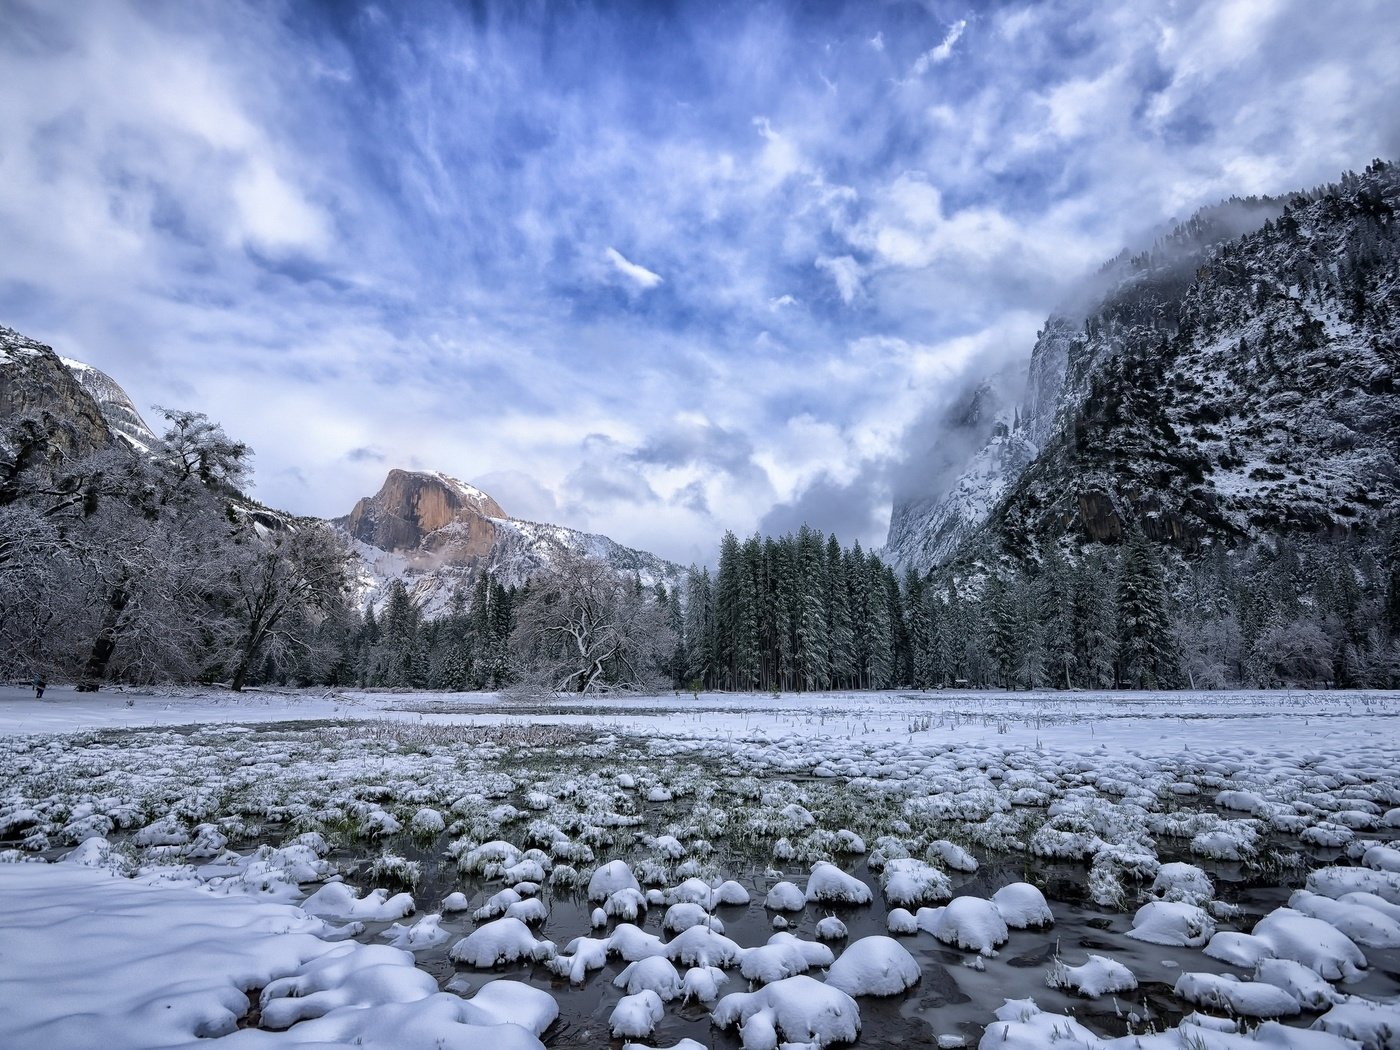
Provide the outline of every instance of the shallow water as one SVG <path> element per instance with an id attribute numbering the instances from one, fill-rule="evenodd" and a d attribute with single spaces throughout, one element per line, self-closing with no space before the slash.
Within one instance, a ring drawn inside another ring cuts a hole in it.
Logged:
<path id="1" fill-rule="evenodd" d="M 1181 972 L 1246 973 L 1194 949 L 1154 946 L 1128 937 L 1133 912 L 1104 909 L 1087 899 L 1088 864 L 973 850 L 981 866 L 976 873 L 950 873 L 956 894 L 987 897 L 1009 882 L 1028 881 L 1043 889 L 1057 920 L 1049 929 L 1012 931 L 1010 941 L 988 960 L 944 945 L 927 933 L 898 938 L 922 966 L 921 982 L 902 996 L 860 999 L 862 1046 L 877 1048 L 930 1044 L 940 1035 L 959 1034 L 973 1047 L 1005 999 L 1033 998 L 1046 1011 L 1073 1015 L 1102 1036 L 1116 1036 L 1173 1026 L 1194 1009 L 1171 994 Z M 524 963 L 483 971 L 453 963 L 447 956 L 451 945 L 476 926 L 465 911 L 442 922 L 454 936 L 441 946 L 415 952 L 419 965 L 445 985 L 456 977 L 465 978 L 474 990 L 490 980 L 510 978 L 548 989 L 559 1004 L 560 1018 L 544 1035 L 545 1045 L 561 1049 L 603 1046 L 609 1039 L 608 1018 L 623 992 L 612 984 L 628 963 L 615 957 L 578 987 L 554 975 L 544 965 Z M 463 877 L 443 855 L 448 836 L 428 847 L 405 838 L 374 849 L 352 848 L 331 854 L 351 881 L 368 887 L 367 864 L 384 849 L 421 861 L 425 875 L 413 891 L 421 912 L 431 912 L 447 893 L 462 891 L 475 909 L 504 884 Z M 1163 851 L 1163 861 L 1185 859 L 1205 869 L 1217 883 L 1217 898 L 1240 906 L 1244 913 L 1220 928 L 1247 930 L 1304 883 L 1305 873 L 1270 883 L 1248 875 L 1240 865 Z M 746 947 L 764 944 L 775 931 L 762 901 L 777 877 L 764 876 L 764 858 L 730 857 L 718 864 L 725 877 L 742 883 L 753 898 L 749 905 L 716 907 L 727 936 Z M 1045 985 L 1056 956 L 1076 966 L 1090 953 L 1107 955 L 1127 965 L 1140 980 L 1136 993 L 1090 1000 Z M 848 942 L 886 932 L 886 910 L 878 890 L 878 878 L 860 857 L 839 865 L 875 890 L 874 904 L 848 907 L 808 906 L 799 913 L 787 913 L 788 931 L 810 941 L 820 918 L 834 914 L 848 926 Z M 709 1023 L 710 1004 L 687 1004 L 671 1001 L 650 1042 L 667 1046 L 687 1037 L 714 1048 L 740 1048 L 737 1030 L 721 1031 Z M 572 937 L 605 936 L 617 923 L 596 932 L 589 927 L 592 908 L 582 892 L 560 892 L 544 886 L 540 895 L 549 907 L 548 920 L 534 932 L 562 949 Z M 1347 991 L 1376 998 L 1400 994 L 1400 950 L 1365 950 L 1373 968 Z M 658 936 L 665 906 L 657 906 L 635 925 Z M 735 968 L 720 995 L 752 989 Z M 391 923 L 373 923 L 359 939 L 372 943 Z M 806 868 L 785 868 L 781 877 L 803 885 Z M 1306 1027 L 1313 1017 L 1307 1014 L 1286 1022 Z"/>

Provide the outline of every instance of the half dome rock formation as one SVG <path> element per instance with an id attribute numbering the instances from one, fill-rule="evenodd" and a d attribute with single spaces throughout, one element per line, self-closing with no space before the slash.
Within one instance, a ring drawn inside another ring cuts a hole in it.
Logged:
<path id="1" fill-rule="evenodd" d="M 651 553 L 622 546 L 605 536 L 511 518 L 489 494 L 467 483 L 437 471 L 412 471 L 394 468 L 376 494 L 359 500 L 349 515 L 331 522 L 344 531 L 360 559 L 359 598 L 362 605 L 380 606 L 393 579 L 402 579 L 415 599 L 430 617 L 450 608 L 455 591 L 470 592 L 481 572 L 490 572 L 503 586 L 519 585 L 535 573 L 550 567 L 564 549 L 584 553 L 607 562 L 614 570 L 650 585 L 663 581 L 670 588 L 682 580 L 684 569 Z"/>
<path id="2" fill-rule="evenodd" d="M 491 519 L 507 519 L 506 512 L 487 493 L 443 473 L 412 471 L 392 468 L 377 495 L 360 499 L 347 517 L 338 521 L 351 537 L 381 550 L 411 553 L 410 562 L 465 565 L 489 553 L 497 539 L 498 527 Z"/>

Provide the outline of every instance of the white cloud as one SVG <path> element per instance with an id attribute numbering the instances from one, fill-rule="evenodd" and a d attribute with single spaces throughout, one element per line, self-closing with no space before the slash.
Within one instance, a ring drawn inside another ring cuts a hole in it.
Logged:
<path id="1" fill-rule="evenodd" d="M 659 275 L 642 266 L 630 261 L 614 248 L 610 246 L 605 250 L 605 256 L 607 260 L 620 275 L 643 290 L 654 288 L 663 282 L 663 278 Z"/>
<path id="2" fill-rule="evenodd" d="M 849 306 L 862 294 L 862 270 L 859 263 L 849 254 L 836 257 L 819 256 L 813 264 L 831 277 L 843 302 Z"/>
<path id="3" fill-rule="evenodd" d="M 945 36 L 939 44 L 920 55 L 913 65 L 912 72 L 913 77 L 921 77 L 934 65 L 943 63 L 951 57 L 954 47 L 963 34 L 967 24 L 966 20 L 959 20 L 950 26 Z"/>

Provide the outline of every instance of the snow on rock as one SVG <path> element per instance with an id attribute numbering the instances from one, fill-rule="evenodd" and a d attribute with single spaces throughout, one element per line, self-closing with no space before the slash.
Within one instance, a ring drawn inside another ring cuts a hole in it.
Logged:
<path id="1" fill-rule="evenodd" d="M 537 925 L 542 924 L 548 919 L 548 908 L 543 900 L 536 897 L 516 902 L 508 906 L 505 913 L 507 917 L 516 918 L 528 925 Z"/>
<path id="2" fill-rule="evenodd" d="M 1047 984 L 1052 987 L 1072 990 L 1085 997 L 1093 998 L 1107 994 L 1127 992 L 1136 990 L 1138 983 L 1133 973 L 1122 963 L 1102 955 L 1090 954 L 1086 963 L 1072 968 L 1057 958 L 1054 968 L 1047 976 Z"/>
<path id="3" fill-rule="evenodd" d="M 1254 967 L 1262 961 L 1275 959 L 1275 951 L 1269 942 L 1259 937 L 1234 931 L 1222 931 L 1215 933 L 1203 950 L 1204 955 L 1241 967 Z"/>
<path id="4" fill-rule="evenodd" d="M 1400 905 L 1400 873 L 1388 872 L 1365 868 L 1331 866 L 1314 870 L 1307 875 L 1306 888 L 1310 891 L 1336 899 L 1349 892 L 1362 892 L 1374 894 L 1391 904 Z"/>
<path id="5" fill-rule="evenodd" d="M 472 912 L 472 917 L 475 921 L 480 922 L 498 917 L 506 913 L 510 907 L 520 902 L 524 898 L 517 890 L 511 887 L 507 887 L 494 894 L 480 907 Z"/>
<path id="6" fill-rule="evenodd" d="M 1200 906 L 1213 899 L 1215 890 L 1212 881 L 1205 871 L 1196 865 L 1180 862 L 1174 862 L 1161 865 L 1154 880 L 1151 890 L 1154 896 L 1169 902 L 1179 902 Z"/>
<path id="7" fill-rule="evenodd" d="M 773 935 L 766 945 L 744 949 L 740 961 L 741 974 L 752 981 L 769 984 L 803 973 L 812 968 L 832 965 L 833 956 L 831 949 L 819 943 L 801 940 L 788 932 L 778 932 Z"/>
<path id="8" fill-rule="evenodd" d="M 666 944 L 664 954 L 673 961 L 688 967 L 703 966 L 730 967 L 737 964 L 744 951 L 735 941 L 704 926 L 694 926 L 677 935 Z"/>
<path id="9" fill-rule="evenodd" d="M 262 1026 L 273 1029 L 286 1029 L 301 1021 L 321 1017 L 335 1009 L 349 1005 L 401 1003 L 427 998 L 437 992 L 437 983 L 430 975 L 412 965 L 412 956 L 390 946 L 341 944 L 336 950 L 307 964 L 295 975 L 272 981 L 263 989 L 260 997 Z"/>
<path id="10" fill-rule="evenodd" d="M 792 883 L 785 881 L 780 881 L 770 888 L 765 899 L 765 908 L 775 911 L 798 911 L 805 907 L 807 900 L 802 890 Z"/>
<path id="11" fill-rule="evenodd" d="M 441 911 L 445 913 L 455 913 L 465 911 L 469 909 L 470 905 L 467 897 L 462 892 L 452 892 L 445 897 L 441 904 Z"/>
<path id="12" fill-rule="evenodd" d="M 655 991 L 645 990 L 622 997 L 610 1015 L 609 1024 L 613 1037 L 648 1037 L 664 1015 L 664 1007 L 661 999 Z"/>
<path id="13" fill-rule="evenodd" d="M 724 930 L 723 923 L 709 914 L 700 904 L 683 902 L 671 906 L 667 911 L 662 921 L 662 929 L 669 932 L 681 932 L 694 926 L 705 925 L 723 934 Z"/>
<path id="14" fill-rule="evenodd" d="M 395 923 L 381 934 L 393 947 L 409 950 L 430 948 L 444 942 L 451 936 L 448 932 L 441 929 L 440 924 L 442 918 L 441 914 L 428 914 L 410 926 Z"/>
<path id="15" fill-rule="evenodd" d="M 1310 968 L 1329 981 L 1352 979 L 1367 966 L 1367 960 L 1355 943 L 1327 922 L 1303 914 L 1290 908 L 1279 908 L 1259 921 L 1252 933 L 1270 944 L 1278 958 L 1296 961 Z"/>
<path id="16" fill-rule="evenodd" d="M 1106 1045 L 1098 1036 L 1071 1018 L 1041 1011 L 1032 999 L 1008 1000 L 995 1013 L 996 1021 L 988 1025 L 979 1044 L 979 1050 L 1046 1050 L 1051 1047 L 1062 1046 L 1076 1050 L 1102 1050 Z"/>
<path id="17" fill-rule="evenodd" d="M 629 962 L 656 955 L 665 955 L 667 947 L 658 936 L 648 933 L 631 923 L 621 923 L 613 931 L 608 940 L 608 954 L 615 954 Z"/>
<path id="18" fill-rule="evenodd" d="M 663 1001 L 670 1001 L 682 993 L 682 981 L 671 962 L 660 956 L 652 956 L 630 963 L 614 980 L 614 986 L 624 989 L 629 996 L 650 989 Z"/>
<path id="19" fill-rule="evenodd" d="M 1365 1050 L 1400 1050 L 1400 1002 L 1393 1000 L 1386 1002 L 1377 1002 L 1350 995 L 1314 1021 L 1313 1029 L 1358 1041 Z"/>
<path id="20" fill-rule="evenodd" d="M 1395 873 L 1400 873 L 1400 848 L 1386 845 L 1376 845 L 1367 849 L 1363 856 L 1363 863 L 1367 868 Z"/>
<path id="21" fill-rule="evenodd" d="M 554 953 L 554 945 L 547 941 L 537 941 L 524 922 L 516 918 L 504 917 L 487 923 L 457 942 L 449 951 L 449 959 L 479 968 L 487 968 L 515 962 L 523 958 L 538 961 L 548 960 Z"/>
<path id="22" fill-rule="evenodd" d="M 809 902 L 848 904 L 869 904 L 872 900 L 871 891 L 865 883 L 828 862 L 819 862 L 814 865 L 806 886 L 805 899 Z"/>
<path id="23" fill-rule="evenodd" d="M 1040 928 L 1054 924 L 1053 916 L 1045 896 L 1037 887 L 1025 882 L 1007 884 L 992 895 L 992 902 L 1009 929 Z"/>
<path id="24" fill-rule="evenodd" d="M 912 935 L 920 931 L 915 915 L 904 908 L 892 908 L 887 915 L 886 922 L 887 928 L 891 934 Z"/>
<path id="25" fill-rule="evenodd" d="M 1279 959 L 1267 959 L 1260 962 L 1255 972 L 1255 982 L 1271 984 L 1284 990 L 1294 998 L 1303 1009 L 1316 1012 L 1326 1010 L 1342 998 L 1330 984 L 1311 969 L 1293 960 Z"/>
<path id="26" fill-rule="evenodd" d="M 1294 1016 L 1301 1012 L 1301 1005 L 1289 992 L 1273 984 L 1241 981 L 1233 976 L 1207 973 L 1182 973 L 1174 986 L 1174 994 L 1196 1005 L 1226 1012 L 1233 1016 L 1259 1018 Z"/>
<path id="27" fill-rule="evenodd" d="M 953 895 L 952 882 L 944 872 L 924 861 L 914 858 L 896 858 L 887 862 L 880 876 L 881 887 L 887 903 L 901 907 L 921 905 L 950 899 Z"/>
<path id="28" fill-rule="evenodd" d="M 369 892 L 362 898 L 357 898 L 352 889 L 343 883 L 328 883 L 302 902 L 301 906 L 308 914 L 325 917 L 371 921 L 387 921 L 413 914 L 415 907 L 412 896 L 406 892 L 390 896 L 387 889 L 376 889 Z"/>
<path id="29" fill-rule="evenodd" d="M 714 1024 L 723 1029 L 739 1025 L 743 1050 L 776 1050 L 780 1039 L 793 1043 L 804 1043 L 818 1048 L 855 1041 L 860 1031 L 859 1009 L 854 999 L 844 992 L 802 974 L 766 986 L 754 992 L 729 994 L 719 1001 L 711 1016 Z"/>
<path id="30" fill-rule="evenodd" d="M 996 905 L 991 901 L 969 896 L 955 897 L 947 906 L 936 910 L 930 930 L 938 940 L 962 949 L 976 951 L 985 956 L 993 956 L 995 948 L 1009 939 L 1008 927 Z M 920 909 L 920 919 L 927 909 Z M 920 928 L 927 928 L 921 920 Z"/>
<path id="31" fill-rule="evenodd" d="M 1203 910 L 1197 906 L 1180 902 L 1152 901 L 1140 908 L 1134 916 L 1128 936 L 1141 941 L 1167 946 L 1182 946 L 1203 947 L 1215 932 L 1215 921 Z"/>
<path id="32" fill-rule="evenodd" d="M 597 868 L 589 880 L 587 894 L 590 902 L 604 902 L 617 893 L 625 890 L 640 891 L 640 886 L 629 865 L 620 860 L 614 860 Z"/>
<path id="33" fill-rule="evenodd" d="M 817 939 L 824 941 L 835 941 L 845 939 L 848 934 L 846 924 L 836 916 L 827 916 L 817 922 L 814 932 Z"/>
<path id="34" fill-rule="evenodd" d="M 899 994 L 916 984 L 920 978 L 920 965 L 902 944 L 889 937 L 876 935 L 862 938 L 850 944 L 828 969 L 826 983 L 851 995 L 889 996 Z"/>
<path id="35" fill-rule="evenodd" d="M 630 922 L 635 922 L 639 915 L 647 910 L 647 901 L 645 895 L 637 887 L 629 887 L 614 891 L 607 896 L 603 906 L 604 913 L 608 916 Z M 590 883 L 590 896 L 592 891 L 592 883 Z"/>
<path id="36" fill-rule="evenodd" d="M 711 1003 L 717 999 L 719 987 L 728 982 L 728 977 L 719 967 L 707 966 L 697 966 L 687 969 L 682 981 L 682 998 L 688 1002 Z"/>
<path id="37" fill-rule="evenodd" d="M 1354 901 L 1342 902 L 1304 890 L 1297 890 L 1290 897 L 1287 906 L 1306 915 L 1326 921 L 1359 945 L 1374 948 L 1400 948 L 1400 922 L 1379 911 Z"/>
<path id="38" fill-rule="evenodd" d="M 979 863 L 973 856 L 960 846 L 946 839 L 938 839 L 929 843 L 926 852 L 929 857 L 937 856 L 945 866 L 952 870 L 967 873 L 975 873 L 978 869 Z"/>
<path id="39" fill-rule="evenodd" d="M 711 906 L 724 905 L 747 905 L 750 901 L 750 896 L 747 890 L 737 882 L 730 880 L 721 883 L 714 888 L 711 900 Z"/>
<path id="40" fill-rule="evenodd" d="M 559 976 L 567 978 L 572 984 L 583 984 L 588 971 L 600 969 L 606 965 L 610 940 L 582 937 L 575 939 L 567 944 L 564 952 L 556 955 L 546 961 L 547 968 Z"/>

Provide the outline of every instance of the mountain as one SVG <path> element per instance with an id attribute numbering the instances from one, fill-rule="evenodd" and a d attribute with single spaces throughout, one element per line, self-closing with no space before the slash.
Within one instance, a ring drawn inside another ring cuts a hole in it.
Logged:
<path id="1" fill-rule="evenodd" d="M 52 349 L 9 328 L 0 326 L 0 421 L 30 419 L 41 428 L 53 446 L 67 456 L 83 456 L 108 445 L 113 439 L 113 432 L 99 405 Z M 0 454 L 12 463 L 26 454 L 24 436 L 16 431 L 8 439 L 9 447 L 0 447 Z"/>
<path id="2" fill-rule="evenodd" d="M 146 423 L 139 411 L 121 386 L 108 375 L 95 367 L 69 358 L 59 358 L 85 392 L 95 401 L 104 420 L 112 432 L 139 452 L 149 452 L 160 440 Z"/>
<path id="3" fill-rule="evenodd" d="M 997 426 L 955 479 L 895 504 L 889 551 L 899 562 L 920 569 L 1003 554 L 1027 557 L 1047 538 L 1116 544 L 1131 529 L 1185 551 L 1246 545 L 1266 535 L 1363 533 L 1400 508 L 1400 408 L 1394 386 L 1400 347 L 1400 178 L 1394 166 L 1375 161 L 1362 175 L 1347 174 L 1339 184 L 1280 200 L 1231 201 L 1200 212 L 1145 252 L 1121 254 L 1103 268 L 1072 303 L 1049 317 L 1032 350 L 1023 400 L 1008 429 Z"/>
<path id="4" fill-rule="evenodd" d="M 684 568 L 649 553 L 622 546 L 607 537 L 509 517 L 490 495 L 445 473 L 391 469 L 378 493 L 360 499 L 348 515 L 334 520 L 360 558 L 358 589 L 361 604 L 379 605 L 392 579 L 401 578 L 430 617 L 448 608 L 458 588 L 469 594 L 479 574 L 490 571 L 502 585 L 519 585 L 552 563 L 562 549 L 586 553 L 608 562 L 617 572 L 638 577 L 647 586 L 663 581 L 670 588 L 683 580 Z"/>

